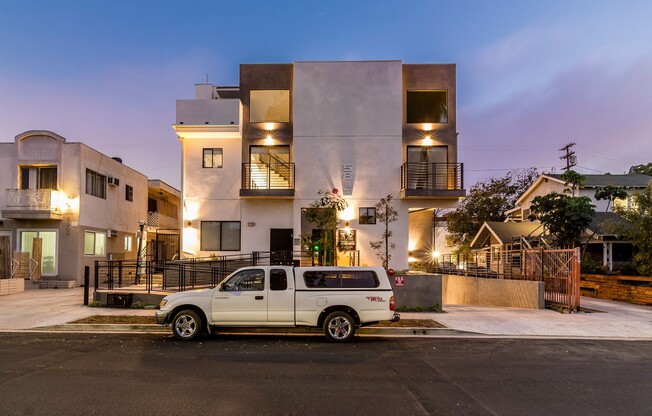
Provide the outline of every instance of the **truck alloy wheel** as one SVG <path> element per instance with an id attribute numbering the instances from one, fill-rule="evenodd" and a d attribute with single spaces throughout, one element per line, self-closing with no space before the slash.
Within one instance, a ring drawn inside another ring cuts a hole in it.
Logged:
<path id="1" fill-rule="evenodd" d="M 176 314 L 172 322 L 172 330 L 175 337 L 181 340 L 192 340 L 200 334 L 202 326 L 202 320 L 196 312 L 192 310 L 182 310 Z"/>
<path id="2" fill-rule="evenodd" d="M 324 323 L 324 327 L 323 327 L 325 335 L 329 341 L 338 342 L 346 342 L 352 339 L 356 331 L 355 323 L 351 316 L 345 312 L 337 311 L 329 314 Z"/>

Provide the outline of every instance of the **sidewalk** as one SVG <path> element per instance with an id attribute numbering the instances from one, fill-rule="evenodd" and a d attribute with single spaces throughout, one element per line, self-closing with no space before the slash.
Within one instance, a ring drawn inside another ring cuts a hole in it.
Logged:
<path id="1" fill-rule="evenodd" d="M 633 305 L 582 297 L 581 302 L 582 307 L 594 311 L 590 313 L 563 314 L 550 310 L 534 310 L 454 305 L 444 305 L 444 313 L 401 313 L 402 319 L 432 319 L 444 325 L 448 329 L 394 328 L 364 328 L 359 332 L 400 336 L 484 337 L 523 337 L 652 340 L 652 307 Z M 106 331 L 169 332 L 169 328 L 154 325 L 150 327 L 140 325 L 133 328 L 128 326 L 100 325 L 91 326 L 69 325 L 74 321 L 91 315 L 131 315 L 154 316 L 154 310 L 111 308 L 94 308 L 82 306 L 83 298 L 83 288 L 68 289 L 48 289 L 34 290 L 0 297 L 0 332 L 29 331 L 80 330 Z"/>

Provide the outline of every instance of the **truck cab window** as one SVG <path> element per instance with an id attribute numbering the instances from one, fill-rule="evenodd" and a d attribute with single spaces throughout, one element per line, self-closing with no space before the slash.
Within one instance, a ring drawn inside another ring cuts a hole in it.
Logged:
<path id="1" fill-rule="evenodd" d="M 286 271 L 281 269 L 271 269 L 270 272 L 270 289 L 274 291 L 276 290 L 279 291 L 287 289 L 287 278 Z"/>
<path id="2" fill-rule="evenodd" d="M 263 270 L 253 269 L 255 270 L 244 270 L 231 277 L 224 285 L 224 291 L 260 291 L 264 290 L 264 284 L 265 274 Z"/>

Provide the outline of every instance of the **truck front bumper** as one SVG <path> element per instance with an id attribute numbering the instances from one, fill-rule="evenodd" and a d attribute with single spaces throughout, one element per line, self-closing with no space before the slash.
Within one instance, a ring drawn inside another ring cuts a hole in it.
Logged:
<path id="1" fill-rule="evenodd" d="M 166 324 L 166 321 L 168 316 L 168 312 L 166 311 L 157 311 L 155 317 L 156 315 L 156 320 L 157 324 L 164 325 Z"/>

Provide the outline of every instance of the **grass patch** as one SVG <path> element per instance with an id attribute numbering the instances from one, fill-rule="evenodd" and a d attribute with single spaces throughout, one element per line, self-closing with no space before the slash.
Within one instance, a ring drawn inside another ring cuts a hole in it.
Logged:
<path id="1" fill-rule="evenodd" d="M 154 316 L 140 316 L 118 315 L 95 315 L 87 317 L 71 322 L 78 324 L 105 324 L 128 325 L 156 324 L 156 320 Z"/>
<path id="2" fill-rule="evenodd" d="M 412 327 L 435 328 L 447 328 L 440 323 L 433 320 L 425 319 L 402 319 L 397 322 L 382 321 L 378 324 L 370 326 L 373 327 Z"/>

